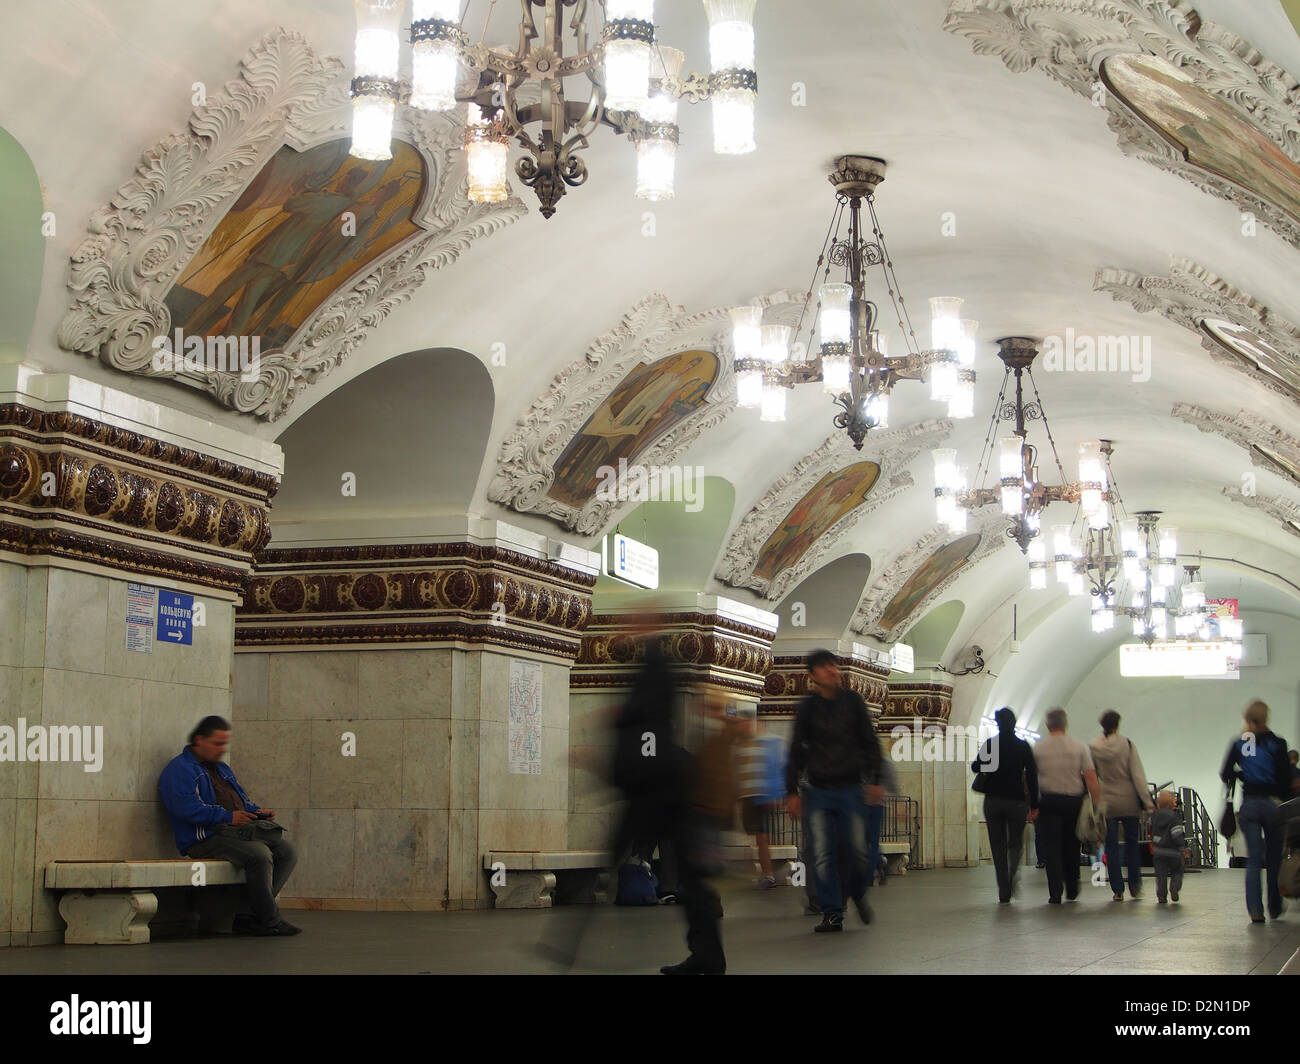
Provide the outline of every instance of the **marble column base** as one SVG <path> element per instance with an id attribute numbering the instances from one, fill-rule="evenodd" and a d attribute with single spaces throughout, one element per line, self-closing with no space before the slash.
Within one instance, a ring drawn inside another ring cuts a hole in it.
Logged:
<path id="1" fill-rule="evenodd" d="M 66 891 L 59 900 L 59 912 L 68 925 L 63 941 L 68 944 L 137 944 L 150 942 L 149 921 L 156 914 L 158 906 L 156 895 L 151 891 L 132 890 L 128 891 Z"/>

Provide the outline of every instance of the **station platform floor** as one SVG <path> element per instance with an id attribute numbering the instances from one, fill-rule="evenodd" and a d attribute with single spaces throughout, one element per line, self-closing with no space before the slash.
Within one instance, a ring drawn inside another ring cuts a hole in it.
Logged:
<path id="1" fill-rule="evenodd" d="M 1090 886 L 1086 869 L 1078 902 L 1049 906 L 1044 872 L 1023 868 L 1018 899 L 998 906 L 992 868 L 915 870 L 870 891 L 875 920 L 865 927 L 850 910 L 843 934 L 813 934 L 817 918 L 802 912 L 803 890 L 784 887 L 763 891 L 736 877 L 721 882 L 725 913 L 722 930 L 730 974 L 1267 974 L 1279 974 L 1300 948 L 1300 904 L 1293 903 L 1280 920 L 1252 926 L 1245 912 L 1242 870 L 1215 870 L 1187 875 L 1179 904 L 1156 905 L 1153 879 L 1145 880 L 1143 898 L 1113 903 L 1110 888 Z M 285 911 L 285 916 L 304 930 L 300 936 L 267 939 L 218 936 L 164 939 L 137 946 L 55 946 L 0 949 L 0 975 L 337 974 L 648 974 L 685 958 L 685 919 L 677 907 L 563 907 L 547 910 L 440 912 Z M 571 968 L 538 951 L 538 942 L 571 943 L 575 925 L 588 922 Z"/>

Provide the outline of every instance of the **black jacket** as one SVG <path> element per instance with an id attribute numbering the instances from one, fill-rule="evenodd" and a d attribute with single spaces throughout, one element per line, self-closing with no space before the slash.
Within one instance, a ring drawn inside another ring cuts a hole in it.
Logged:
<path id="1" fill-rule="evenodd" d="M 992 737 L 981 746 L 979 755 L 971 764 L 972 772 L 986 776 L 984 795 L 1027 801 L 1031 810 L 1039 807 L 1039 791 L 1037 767 L 1030 744 L 1015 735 L 1014 730 L 1000 731 L 997 736 Z M 983 768 L 994 763 L 994 747 L 996 743 L 996 770 L 981 773 Z"/>
<path id="2" fill-rule="evenodd" d="M 678 747 L 673 731 L 673 715 L 675 687 L 668 660 L 655 640 L 647 644 L 639 674 L 617 719 L 614 749 L 613 782 L 630 797 L 652 794 L 679 797 L 685 784 L 684 752 Z M 653 757 L 645 753 L 649 742 L 647 735 L 653 735 Z"/>
<path id="3" fill-rule="evenodd" d="M 840 689 L 832 702 L 815 693 L 809 694 L 796 709 L 786 776 L 787 792 L 796 793 L 801 775 L 806 775 L 809 785 L 821 788 L 840 788 L 862 783 L 880 785 L 883 781 L 882 751 L 869 710 L 860 696 L 851 690 Z"/>

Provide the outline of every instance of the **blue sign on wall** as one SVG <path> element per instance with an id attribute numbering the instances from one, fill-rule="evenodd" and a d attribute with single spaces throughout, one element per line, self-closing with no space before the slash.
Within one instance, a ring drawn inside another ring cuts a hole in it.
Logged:
<path id="1" fill-rule="evenodd" d="M 194 596 L 159 589 L 158 594 L 156 637 L 157 641 L 177 644 L 192 645 Z"/>

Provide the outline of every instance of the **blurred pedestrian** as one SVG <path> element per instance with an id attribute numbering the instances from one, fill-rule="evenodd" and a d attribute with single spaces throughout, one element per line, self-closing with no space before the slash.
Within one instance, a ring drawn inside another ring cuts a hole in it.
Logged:
<path id="1" fill-rule="evenodd" d="M 1016 876 L 1022 852 L 1026 824 L 1038 820 L 1039 786 L 1037 768 L 1032 748 L 1015 733 L 1016 717 L 1010 707 L 1002 707 L 993 716 L 999 732 L 983 744 L 971 766 L 978 788 L 982 779 L 983 807 L 996 879 L 1000 904 L 1010 904 L 1016 885 Z"/>

